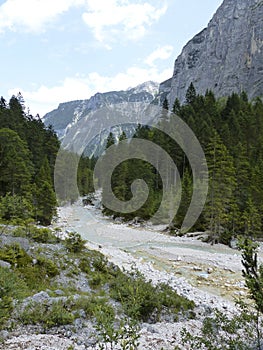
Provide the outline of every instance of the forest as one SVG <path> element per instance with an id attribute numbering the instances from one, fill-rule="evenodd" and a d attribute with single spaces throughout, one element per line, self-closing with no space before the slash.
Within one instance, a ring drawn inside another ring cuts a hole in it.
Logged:
<path id="1" fill-rule="evenodd" d="M 209 172 L 209 189 L 204 209 L 195 225 L 192 229 L 203 231 L 209 230 L 211 239 L 215 242 L 229 243 L 230 238 L 241 234 L 261 238 L 263 210 L 263 180 L 262 176 L 263 166 L 263 104 L 260 98 L 249 101 L 244 91 L 239 95 L 235 93 L 228 97 L 217 99 L 211 90 L 202 95 L 198 95 L 193 84 L 188 87 L 184 104 L 175 99 L 173 106 L 168 106 L 167 98 L 163 102 L 163 113 L 159 123 L 165 123 L 169 127 L 172 123 L 173 116 L 178 115 L 193 131 L 204 150 Z M 56 214 L 57 203 L 54 188 L 54 166 L 60 143 L 52 127 L 46 127 L 38 116 L 34 117 L 25 110 L 23 96 L 12 96 L 8 104 L 2 96 L 0 103 L 0 151 L 1 155 L 0 172 L 0 222 L 33 221 L 48 226 Z M 115 168 L 111 180 L 111 187 L 117 198 L 125 202 L 132 198 L 131 185 L 134 180 L 140 178 L 145 180 L 149 189 L 149 195 L 144 205 L 134 212 L 128 213 L 117 212 L 103 206 L 103 214 L 130 220 L 137 218 L 148 221 L 158 209 L 163 195 L 163 184 L 160 175 L 152 165 L 143 160 L 130 157 Z M 193 189 L 193 171 L 183 151 L 177 143 L 158 128 L 139 125 L 133 137 L 151 141 L 158 145 L 169 154 L 177 166 L 181 178 L 182 194 L 180 205 L 171 225 L 171 233 L 179 232 L 191 200 Z M 92 173 L 97 160 L 81 156 L 78 166 L 78 182 L 79 192 L 83 197 L 94 190 Z M 119 145 L 114 136 L 110 133 L 107 140 L 106 151 L 99 161 L 107 165 L 106 161 L 107 149 L 114 144 L 117 155 Z M 126 139 L 125 132 L 119 137 L 119 141 Z M 160 166 L 164 168 L 163 160 L 159 158 Z M 73 201 L 77 198 L 63 198 Z M 106 196 L 105 188 L 101 196 Z"/>
<path id="2" fill-rule="evenodd" d="M 186 92 L 185 103 L 181 104 L 177 99 L 170 108 L 166 98 L 163 103 L 163 109 L 168 111 L 160 119 L 160 123 L 166 123 L 168 130 L 176 114 L 194 131 L 205 153 L 209 174 L 209 188 L 205 206 L 198 220 L 192 229 L 203 231 L 209 230 L 211 241 L 228 244 L 231 238 L 240 235 L 252 236 L 261 239 L 263 210 L 263 150 L 262 146 L 263 136 L 263 104 L 260 98 L 249 101 L 244 91 L 239 95 L 235 93 L 226 98 L 216 99 L 212 91 L 208 91 L 203 95 L 198 95 L 192 83 Z M 154 167 L 142 160 L 136 159 L 129 159 L 118 166 L 113 173 L 111 183 L 114 194 L 121 200 L 128 201 L 132 198 L 131 184 L 134 180 L 140 178 L 146 180 L 149 190 L 149 196 L 144 205 L 137 211 L 130 213 L 115 212 L 104 207 L 104 213 L 116 217 L 121 216 L 126 220 L 130 220 L 136 217 L 145 220 L 149 220 L 159 207 L 162 196 L 163 185 L 160 176 Z M 193 182 L 192 169 L 182 149 L 167 135 L 158 128 L 153 128 L 139 125 L 133 138 L 142 138 L 156 143 L 169 154 L 177 165 L 182 183 L 182 195 L 179 209 L 173 220 L 173 230 L 180 233 L 180 229 L 191 200 L 193 189 Z M 118 154 L 118 144 L 111 133 L 108 138 L 107 147 L 116 143 L 116 154 Z M 119 139 L 125 139 L 125 133 Z M 174 113 L 168 113 L 169 108 Z M 160 157 L 159 162 L 163 162 Z"/>

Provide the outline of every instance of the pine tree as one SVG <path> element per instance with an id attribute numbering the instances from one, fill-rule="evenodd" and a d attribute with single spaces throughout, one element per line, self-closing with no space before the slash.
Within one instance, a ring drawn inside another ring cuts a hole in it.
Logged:
<path id="1" fill-rule="evenodd" d="M 12 194 L 26 195 L 27 196 L 30 192 L 32 174 L 33 170 L 33 166 L 30 160 L 30 153 L 25 142 L 21 140 L 21 139 L 15 131 L 5 128 L 7 129 L 0 129 L 0 195 L 4 195 L 9 192 Z"/>
<path id="2" fill-rule="evenodd" d="M 190 105 L 192 105 L 195 101 L 197 96 L 196 91 L 196 90 L 193 83 L 191 82 L 186 92 L 186 103 Z"/>
<path id="3" fill-rule="evenodd" d="M 233 200 L 233 194 L 236 185 L 235 178 L 235 170 L 232 157 L 229 154 L 227 149 L 222 142 L 218 134 L 215 134 L 207 148 L 206 154 L 209 172 L 209 191 L 206 204 L 206 214 L 213 240 L 214 241 L 220 238 L 221 233 L 229 229 L 229 226 L 231 222 L 230 212 L 231 204 Z"/>
<path id="4" fill-rule="evenodd" d="M 57 206 L 56 196 L 52 186 L 51 176 L 50 175 L 50 169 L 47 157 L 44 158 L 44 159 L 38 175 L 36 179 L 36 189 L 34 195 L 34 201 L 36 208 L 36 213 L 37 219 L 41 224 L 45 225 L 49 225 L 51 222 L 53 217 L 56 213 L 56 204 Z"/>
<path id="5" fill-rule="evenodd" d="M 112 132 L 110 132 L 108 137 L 106 141 L 106 149 L 115 144 L 115 140 L 114 136 Z"/>

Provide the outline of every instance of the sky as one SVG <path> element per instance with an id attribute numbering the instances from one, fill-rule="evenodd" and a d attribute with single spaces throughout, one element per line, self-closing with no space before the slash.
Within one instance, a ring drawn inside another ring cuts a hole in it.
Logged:
<path id="1" fill-rule="evenodd" d="M 42 117 L 46 113 L 56 108 L 62 102 L 89 98 L 97 92 L 124 90 L 150 80 L 160 82 L 172 77 L 174 61 L 188 40 L 205 27 L 223 0 L 80 0 L 0 0 L 0 95 L 8 101 L 12 95 L 16 95 L 21 92 L 32 116 L 38 114 Z"/>

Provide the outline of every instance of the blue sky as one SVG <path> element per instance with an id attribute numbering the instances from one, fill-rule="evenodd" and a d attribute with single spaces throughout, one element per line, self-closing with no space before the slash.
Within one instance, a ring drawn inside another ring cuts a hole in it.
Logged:
<path id="1" fill-rule="evenodd" d="M 88 98 L 97 92 L 126 89 L 149 80 L 160 82 L 172 76 L 174 61 L 188 40 L 205 27 L 223 0 L 74 0 L 0 0 L 0 94 L 8 100 L 12 94 L 21 92 L 33 116 L 38 112 L 41 116 L 57 107 L 59 103 L 72 100 Z"/>

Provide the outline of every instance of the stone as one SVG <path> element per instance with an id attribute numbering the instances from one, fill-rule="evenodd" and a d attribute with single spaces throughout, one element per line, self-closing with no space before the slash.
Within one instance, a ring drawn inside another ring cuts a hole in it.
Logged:
<path id="1" fill-rule="evenodd" d="M 11 264 L 5 261 L 1 260 L 0 261 L 0 267 L 5 268 L 11 269 Z"/>
<path id="2" fill-rule="evenodd" d="M 239 93 L 243 90 L 247 92 L 249 99 L 263 95 L 263 62 L 262 58 L 263 42 L 262 20 L 263 16 L 263 2 L 258 0 L 224 0 L 222 4 L 218 9 L 206 28 L 196 35 L 186 44 L 178 58 L 175 61 L 172 79 L 161 83 L 160 88 L 160 93 L 166 93 L 171 85 L 168 95 L 169 106 L 172 106 L 177 97 L 183 103 L 185 100 L 185 94 L 192 81 L 198 94 L 204 94 L 207 89 L 211 89 L 217 97 L 227 96 L 234 92 Z"/>

